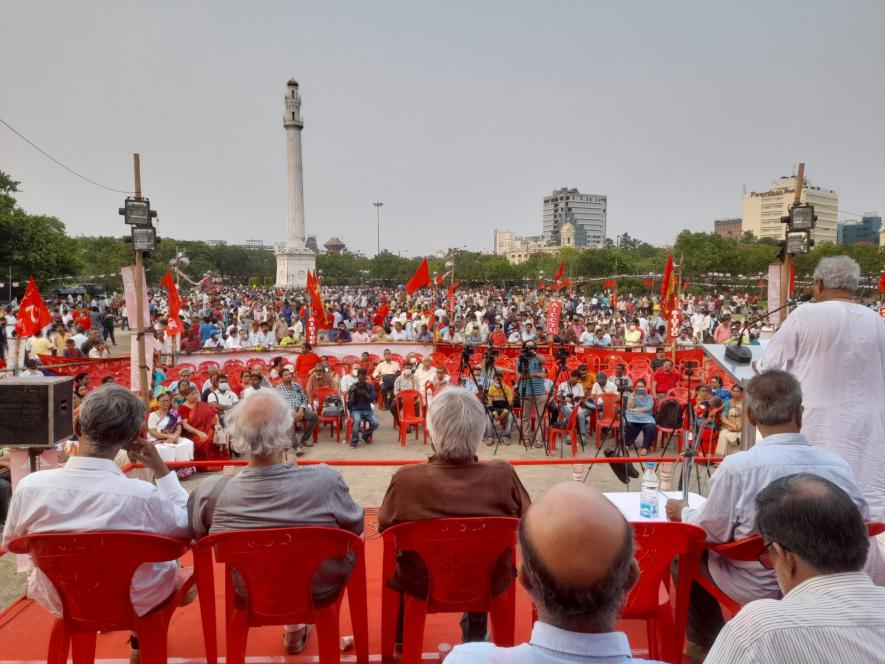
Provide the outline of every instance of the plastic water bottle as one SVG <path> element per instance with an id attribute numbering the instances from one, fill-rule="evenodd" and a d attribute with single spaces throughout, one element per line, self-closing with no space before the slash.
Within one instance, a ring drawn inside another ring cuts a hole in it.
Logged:
<path id="1" fill-rule="evenodd" d="M 647 519 L 654 519 L 658 517 L 659 507 L 659 493 L 658 495 L 659 482 L 655 470 L 656 465 L 653 461 L 646 464 L 646 469 L 641 479 L 640 506 L 640 517 Z"/>

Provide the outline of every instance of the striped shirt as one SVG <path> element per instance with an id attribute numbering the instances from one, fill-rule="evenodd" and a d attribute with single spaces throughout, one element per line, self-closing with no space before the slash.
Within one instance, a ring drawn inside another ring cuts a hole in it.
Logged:
<path id="1" fill-rule="evenodd" d="M 885 662 L 885 588 L 875 586 L 865 573 L 856 572 L 816 576 L 801 583 L 788 592 L 782 600 L 760 600 L 749 603 L 722 629 L 704 664 L 792 664 L 849 662 L 853 664 L 868 664 Z"/>

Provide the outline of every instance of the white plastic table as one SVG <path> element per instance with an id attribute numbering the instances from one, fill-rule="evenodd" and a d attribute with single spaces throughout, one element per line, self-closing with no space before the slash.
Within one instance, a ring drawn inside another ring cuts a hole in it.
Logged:
<path id="1" fill-rule="evenodd" d="M 602 494 L 614 504 L 629 522 L 667 521 L 665 506 L 667 498 L 682 499 L 682 491 L 659 492 L 659 506 L 658 517 L 654 519 L 647 519 L 640 516 L 640 491 L 634 492 L 609 492 Z M 698 494 L 689 492 L 689 506 L 695 508 L 706 502 L 706 498 Z"/>

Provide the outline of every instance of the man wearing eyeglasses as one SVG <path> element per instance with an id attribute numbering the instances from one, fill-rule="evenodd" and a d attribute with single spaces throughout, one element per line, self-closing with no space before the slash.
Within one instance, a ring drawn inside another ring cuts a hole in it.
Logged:
<path id="1" fill-rule="evenodd" d="M 765 569 L 773 569 L 784 596 L 782 600 L 758 600 L 747 605 L 721 631 L 705 662 L 709 664 L 759 664 L 771 662 L 880 662 L 885 652 L 885 588 L 877 587 L 863 570 L 870 546 L 867 528 L 860 512 L 847 494 L 832 482 L 812 474 L 801 473 L 776 479 L 757 496 L 755 525 L 765 544 L 758 559 Z"/>
<path id="2" fill-rule="evenodd" d="M 813 446 L 801 432 L 803 407 L 801 386 L 793 376 L 783 371 L 769 371 L 756 376 L 746 384 L 744 397 L 749 421 L 759 429 L 764 438 L 749 450 L 729 455 L 711 477 L 708 501 L 696 509 L 690 509 L 682 500 L 669 500 L 665 508 L 670 521 L 680 521 L 698 526 L 706 530 L 708 541 L 718 543 L 741 539 L 757 534 L 755 526 L 755 497 L 774 480 L 794 473 L 799 469 L 828 479 L 847 492 L 865 519 L 869 519 L 869 509 L 847 463 L 836 455 Z M 780 592 L 775 574 L 757 562 L 728 561 L 711 552 L 702 562 L 702 573 L 709 578 L 728 596 L 742 604 L 758 599 L 778 597 Z M 691 592 L 687 630 L 688 647 L 685 652 L 692 661 L 702 661 L 724 624 L 718 601 L 695 583 Z"/>

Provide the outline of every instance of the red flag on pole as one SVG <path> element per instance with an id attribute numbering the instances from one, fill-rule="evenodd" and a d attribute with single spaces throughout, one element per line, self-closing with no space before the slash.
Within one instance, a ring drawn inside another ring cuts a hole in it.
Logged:
<path id="1" fill-rule="evenodd" d="M 315 320 L 318 329 L 327 329 L 331 326 L 331 322 L 326 315 L 320 292 L 319 282 L 315 275 L 310 271 L 308 271 L 307 280 L 308 290 L 310 301 L 311 313 Z"/>
<path id="2" fill-rule="evenodd" d="M 384 321 L 389 313 L 389 305 L 385 302 L 377 309 L 373 318 L 373 324 L 377 326 L 383 326 Z"/>
<path id="3" fill-rule="evenodd" d="M 647 287 L 652 287 L 654 283 L 655 282 L 651 279 L 647 279 L 643 281 L 643 285 Z"/>
<path id="4" fill-rule="evenodd" d="M 878 291 L 881 293 L 885 293 L 885 271 L 883 271 L 882 275 L 881 275 L 878 287 Z"/>
<path id="5" fill-rule="evenodd" d="M 561 278 L 564 272 L 565 263 L 564 260 L 562 260 L 554 278 L 554 280 L 558 282 Z"/>
<path id="6" fill-rule="evenodd" d="M 617 285 L 616 281 L 612 280 L 606 280 L 603 285 L 604 289 L 617 287 Z"/>
<path id="7" fill-rule="evenodd" d="M 436 278 L 436 285 L 438 286 L 442 286 L 444 282 L 443 283 L 443 278 L 441 275 L 437 275 Z"/>
<path id="8" fill-rule="evenodd" d="M 30 276 L 28 285 L 20 306 L 18 318 L 16 324 L 16 329 L 20 331 L 20 336 L 25 337 L 33 336 L 35 332 L 47 326 L 51 321 L 51 316 L 38 290 L 34 279 Z"/>
<path id="9" fill-rule="evenodd" d="M 676 293 L 676 289 L 675 276 L 673 266 L 673 257 L 671 252 L 668 257 L 662 281 L 661 298 L 661 311 L 665 319 L 668 318 L 671 310 Z"/>
<path id="10" fill-rule="evenodd" d="M 171 271 L 168 270 L 159 284 L 167 289 L 168 297 L 168 322 L 166 330 L 168 334 L 174 336 L 180 334 L 183 330 L 183 326 L 179 316 L 180 308 L 180 298 Z"/>
<path id="11" fill-rule="evenodd" d="M 571 279 L 567 278 L 563 280 L 562 281 L 560 285 L 560 290 L 564 290 L 568 288 L 571 284 Z"/>
<path id="12" fill-rule="evenodd" d="M 428 263 L 426 258 L 424 258 L 413 276 L 406 284 L 405 289 L 410 296 L 421 287 L 432 285 Z"/>

